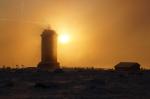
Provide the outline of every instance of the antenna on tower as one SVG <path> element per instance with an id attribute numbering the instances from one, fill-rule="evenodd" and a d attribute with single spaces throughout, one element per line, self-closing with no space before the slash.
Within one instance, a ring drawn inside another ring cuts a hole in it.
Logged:
<path id="1" fill-rule="evenodd" d="M 50 30 L 51 29 L 51 25 L 49 23 L 47 29 Z"/>

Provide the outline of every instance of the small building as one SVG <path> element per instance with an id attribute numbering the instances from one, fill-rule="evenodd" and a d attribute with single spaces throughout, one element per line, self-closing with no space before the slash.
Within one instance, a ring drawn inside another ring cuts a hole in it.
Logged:
<path id="1" fill-rule="evenodd" d="M 131 72 L 129 71 L 134 72 L 141 70 L 140 69 L 140 64 L 135 62 L 121 62 L 115 66 L 115 70 L 118 71 L 124 71 Z"/>

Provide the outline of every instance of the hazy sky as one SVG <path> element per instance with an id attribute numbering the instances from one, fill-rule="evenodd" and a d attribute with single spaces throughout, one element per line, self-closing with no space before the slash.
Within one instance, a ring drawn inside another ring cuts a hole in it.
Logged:
<path id="1" fill-rule="evenodd" d="M 53 29 L 59 34 L 67 34 L 71 36 L 71 41 L 67 44 L 58 44 L 58 58 L 62 65 L 67 66 L 93 66 L 102 68 L 103 67 L 107 67 L 112 68 L 116 64 L 121 61 L 135 61 L 140 63 L 144 68 L 149 68 L 150 56 L 150 0 L 0 0 L 0 65 L 11 65 L 13 66 L 17 64 L 19 65 L 23 64 L 27 66 L 36 66 L 40 60 L 40 35 L 44 28 L 45 28 L 50 24 Z"/>

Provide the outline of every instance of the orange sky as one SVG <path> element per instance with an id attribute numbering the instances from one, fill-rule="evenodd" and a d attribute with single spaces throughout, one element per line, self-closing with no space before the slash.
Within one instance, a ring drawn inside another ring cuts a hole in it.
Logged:
<path id="1" fill-rule="evenodd" d="M 44 28 L 50 24 L 53 29 L 55 29 L 58 34 L 62 34 L 65 33 L 71 36 L 71 42 L 63 45 L 59 43 L 58 46 L 58 58 L 63 66 L 93 66 L 103 68 L 112 68 L 116 64 L 121 61 L 135 61 L 141 63 L 144 68 L 149 68 L 149 64 L 150 54 L 149 55 L 150 47 L 150 1 L 148 0 L 85 0 L 0 0 L 0 56 L 0 65 L 7 65 L 12 66 L 24 64 L 26 66 L 35 66 L 39 63 L 40 59 L 40 35 Z"/>

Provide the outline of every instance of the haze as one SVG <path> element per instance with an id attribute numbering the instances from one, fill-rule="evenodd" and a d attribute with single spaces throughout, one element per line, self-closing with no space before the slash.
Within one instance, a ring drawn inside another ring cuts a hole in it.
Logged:
<path id="1" fill-rule="evenodd" d="M 140 63 L 145 68 L 149 68 L 149 64 L 150 54 L 149 55 L 150 47 L 150 1 L 148 0 L 0 0 L 0 65 L 5 65 L 12 66 L 19 65 L 32 66 L 36 66 L 40 60 L 40 35 L 44 28 L 46 28 L 50 24 L 53 29 L 60 35 L 63 34 L 67 34 L 71 36 L 71 41 L 67 44 L 62 44 L 58 43 L 58 57 L 61 65 L 65 66 L 76 67 L 74 66 L 90 67 L 92 66 L 102 68 L 112 68 L 116 64 L 121 61 L 135 61 Z"/>

